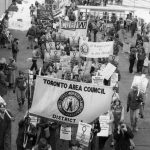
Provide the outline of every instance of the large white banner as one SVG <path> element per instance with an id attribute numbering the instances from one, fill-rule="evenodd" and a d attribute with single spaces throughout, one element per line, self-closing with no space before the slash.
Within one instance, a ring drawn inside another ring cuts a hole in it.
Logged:
<path id="1" fill-rule="evenodd" d="M 81 56 L 83 57 L 94 58 L 98 58 L 109 57 L 109 55 L 113 55 L 113 42 L 85 42 L 81 43 L 79 47 L 80 53 Z"/>
<path id="2" fill-rule="evenodd" d="M 30 110 L 31 114 L 40 116 L 48 118 L 55 120 L 73 124 L 77 124 L 82 120 L 83 122 L 90 123 L 96 118 L 109 110 L 113 93 L 113 91 L 111 87 L 103 86 L 95 86 L 91 84 L 74 82 L 65 80 L 49 78 L 50 77 L 37 76 L 34 94 L 32 106 Z"/>
<path id="3" fill-rule="evenodd" d="M 74 22 L 72 21 L 60 20 L 60 32 L 64 35 L 65 35 L 66 38 L 72 38 L 73 41 L 76 42 L 78 41 L 79 37 L 86 37 L 87 33 L 87 31 L 88 21 L 74 21 Z"/>

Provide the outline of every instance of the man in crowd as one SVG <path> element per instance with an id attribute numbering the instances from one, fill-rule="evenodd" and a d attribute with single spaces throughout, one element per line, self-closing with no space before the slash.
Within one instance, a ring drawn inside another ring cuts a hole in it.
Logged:
<path id="1" fill-rule="evenodd" d="M 30 27 L 26 35 L 27 38 L 28 36 L 28 40 L 30 44 L 30 47 L 27 47 L 28 50 L 29 48 L 33 49 L 35 37 L 36 37 L 36 30 L 35 25 L 32 25 L 31 29 Z"/>
<path id="2" fill-rule="evenodd" d="M 10 112 L 6 110 L 5 105 L 4 103 L 0 102 L 0 150 L 11 150 L 11 120 L 14 120 L 14 116 L 13 118 Z"/>
<path id="3" fill-rule="evenodd" d="M 139 115 L 139 110 L 141 102 L 143 102 L 143 97 L 141 93 L 141 92 L 138 91 L 138 87 L 137 86 L 133 86 L 131 91 L 130 91 L 128 95 L 127 106 L 127 111 L 128 113 L 130 109 L 130 116 L 131 126 L 133 131 L 138 131 L 138 125 L 137 127 Z"/>
<path id="4" fill-rule="evenodd" d="M 15 61 L 16 63 L 17 61 L 17 55 L 19 51 L 19 46 L 18 48 L 19 40 L 16 38 L 15 38 L 12 44 L 12 54 L 13 58 Z"/>
<path id="5" fill-rule="evenodd" d="M 17 101 L 20 109 L 24 104 L 25 98 L 25 93 L 27 85 L 26 79 L 27 80 L 23 72 L 21 71 L 19 71 L 19 75 L 16 79 L 14 88 L 13 92 L 15 93 L 16 91 L 17 97 Z"/>

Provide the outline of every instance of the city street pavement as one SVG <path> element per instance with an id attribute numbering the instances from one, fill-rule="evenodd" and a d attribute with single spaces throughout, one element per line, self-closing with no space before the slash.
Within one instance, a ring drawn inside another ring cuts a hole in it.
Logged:
<path id="1" fill-rule="evenodd" d="M 148 89 L 146 104 L 144 114 L 145 115 L 144 119 L 140 119 L 139 122 L 139 130 L 136 134 L 135 132 L 135 136 L 134 140 L 136 145 L 136 150 L 149 150 L 150 148 L 150 116 L 150 98 L 149 100 L 150 94 L 150 90 Z M 126 111 L 126 107 L 127 95 L 130 89 L 130 88 L 133 78 L 134 75 L 128 73 L 128 55 L 120 52 L 119 65 L 120 70 L 121 72 L 120 91 L 120 97 Z M 24 115 L 27 110 L 27 101 L 22 111 L 19 111 L 15 94 L 13 94 L 12 90 L 10 90 L 7 95 L 5 99 L 8 105 L 8 107 L 12 112 L 15 116 L 16 119 L 15 122 L 12 122 L 12 150 L 16 150 L 16 145 L 15 143 L 18 130 L 18 122 Z M 14 37 L 18 38 L 20 40 L 19 47 L 20 51 L 19 51 L 17 64 L 18 68 L 23 70 L 27 70 L 30 65 L 26 61 L 26 59 L 31 57 L 32 50 L 28 49 L 26 49 L 27 45 L 27 40 L 25 36 L 26 34 L 25 32 L 17 31 L 11 31 Z M 0 49 L 0 57 L 4 57 L 8 59 L 11 55 L 11 50 L 5 49 Z M 125 122 L 129 124 L 129 113 L 126 113 L 125 111 Z M 111 143 L 107 142 L 105 150 L 109 150 L 111 149 L 109 146 L 109 144 Z M 38 64 L 41 65 L 41 61 L 39 60 Z"/>

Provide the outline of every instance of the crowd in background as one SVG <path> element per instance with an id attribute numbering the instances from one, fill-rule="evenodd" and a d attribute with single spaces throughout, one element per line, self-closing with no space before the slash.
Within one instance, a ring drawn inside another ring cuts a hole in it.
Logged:
<path id="1" fill-rule="evenodd" d="M 121 79 L 121 75 L 119 69 L 119 63 L 117 59 L 105 58 L 91 59 L 92 63 L 89 74 L 85 76 L 86 58 L 74 59 L 71 60 L 71 69 L 69 70 L 63 71 L 60 63 L 59 63 L 59 58 L 50 59 L 46 44 L 48 42 L 55 42 L 55 50 L 61 50 L 61 56 L 69 56 L 72 51 L 79 52 L 79 40 L 76 46 L 72 46 L 69 39 L 60 34 L 57 27 L 54 28 L 54 24 L 57 24 L 59 20 L 56 18 L 54 19 L 46 25 L 39 19 L 37 17 L 34 13 L 40 4 L 36 3 L 35 5 L 31 5 L 30 10 L 30 14 L 32 18 L 32 26 L 28 31 L 26 35 L 29 42 L 29 47 L 26 48 L 32 50 L 32 58 L 27 59 L 32 61 L 32 65 L 29 69 L 33 78 L 32 83 L 28 82 L 26 74 L 23 71 L 19 70 L 19 76 L 16 76 L 17 68 L 17 55 L 19 51 L 19 41 L 16 37 L 12 39 L 11 33 L 7 34 L 8 28 L 8 16 L 6 15 L 0 26 L 0 34 L 1 46 L 4 48 L 11 48 L 12 52 L 12 56 L 7 63 L 5 58 L 1 58 L 0 67 L 0 94 L 3 98 L 8 92 L 8 88 L 13 90 L 17 97 L 17 100 L 20 110 L 23 106 L 26 98 L 28 98 L 29 109 L 32 104 L 35 83 L 36 75 L 40 75 L 45 76 L 78 82 L 92 83 L 92 76 L 96 75 L 97 71 L 104 67 L 109 63 L 112 63 L 116 68 L 115 72 L 118 73 L 119 77 L 118 84 Z M 140 22 L 140 33 L 136 34 L 138 31 L 139 20 L 130 12 L 125 19 L 117 17 L 116 13 L 112 13 L 111 18 L 106 11 L 101 18 L 85 16 L 90 19 L 88 26 L 87 33 L 89 41 L 98 42 L 97 40 L 104 41 L 114 41 L 113 54 L 114 58 L 118 58 L 118 52 L 123 50 L 124 43 L 127 43 L 128 38 L 127 34 L 131 33 L 131 38 L 136 37 L 136 43 L 130 46 L 129 57 L 129 73 L 134 73 L 133 68 L 136 61 L 137 69 L 137 73 L 142 74 L 149 75 L 149 64 L 147 60 L 150 60 L 150 55 L 145 49 L 144 42 L 149 42 L 149 26 L 144 23 L 144 19 Z M 109 115 L 111 119 L 108 123 L 110 127 L 109 137 L 100 137 L 97 139 L 96 135 L 101 129 L 97 118 L 90 124 L 94 124 L 92 131 L 91 142 L 89 146 L 89 149 L 93 150 L 98 139 L 99 143 L 99 150 L 103 149 L 108 138 L 111 138 L 111 145 L 117 150 L 129 150 L 135 146 L 133 140 L 133 133 L 138 131 L 138 124 L 139 112 L 142 119 L 144 116 L 143 112 L 144 106 L 144 94 L 138 92 L 137 86 L 134 86 L 128 95 L 127 106 L 127 113 L 130 109 L 131 125 L 130 129 L 124 122 L 125 118 L 124 117 L 125 110 L 119 97 L 119 86 L 117 84 L 114 88 L 114 93 L 111 108 L 105 115 Z M 55 139 L 53 135 L 56 129 L 60 128 L 60 124 L 57 122 L 51 122 L 46 119 L 42 118 L 36 127 L 31 124 L 29 114 L 19 122 L 18 127 L 19 125 L 18 136 L 16 142 L 17 146 L 17 150 L 23 150 L 28 149 L 41 150 L 42 148 L 46 150 L 55 149 Z M 77 19 L 74 13 L 75 7 L 72 2 L 71 6 L 66 8 L 65 18 L 70 21 L 81 20 L 83 19 L 82 12 Z M 97 4 L 96 1 L 84 0 L 78 4 L 86 5 L 100 5 L 101 1 Z M 71 140 L 70 147 L 75 146 L 80 147 L 79 143 Z M 110 86 L 110 79 L 108 80 L 104 79 L 104 85 Z M 41 70 L 37 64 L 37 63 L 41 59 L 43 63 Z M 53 136 L 47 136 L 45 131 L 47 128 Z M 28 141 L 24 141 L 24 135 L 28 137 Z M 103 0 L 105 6 L 108 2 L 108 0 Z M 112 27 L 107 27 L 107 23 L 111 23 Z M 1 103 L 0 108 L 6 108 Z M 0 141 L 0 150 L 3 143 Z M 116 3 L 121 3 L 123 2 L 118 0 Z M 113 0 L 109 1 L 113 4 Z M 29 83 L 31 88 L 29 91 Z M 30 126 L 30 132 L 28 129 Z"/>

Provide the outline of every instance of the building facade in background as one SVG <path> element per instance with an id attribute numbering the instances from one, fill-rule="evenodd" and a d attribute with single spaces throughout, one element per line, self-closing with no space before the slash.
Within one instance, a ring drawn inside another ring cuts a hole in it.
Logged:
<path id="1" fill-rule="evenodd" d="M 0 0 L 0 18 L 2 16 L 5 11 L 5 9 L 6 11 L 11 4 L 12 2 L 12 0 Z"/>

